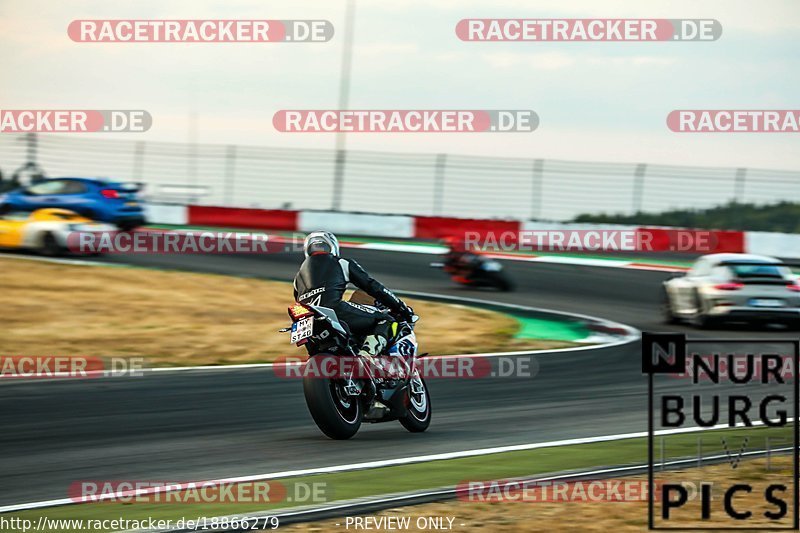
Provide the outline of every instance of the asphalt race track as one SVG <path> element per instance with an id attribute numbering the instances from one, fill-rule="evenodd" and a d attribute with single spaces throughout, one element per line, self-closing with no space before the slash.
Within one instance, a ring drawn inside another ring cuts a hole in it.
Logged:
<path id="1" fill-rule="evenodd" d="M 621 347 L 537 356 L 538 372 L 533 378 L 490 378 L 467 380 L 430 380 L 435 419 L 426 434 L 409 434 L 397 423 L 366 425 L 352 441 L 338 442 L 325 439 L 308 415 L 299 381 L 277 378 L 269 368 L 198 372 L 157 373 L 135 378 L 12 382 L 0 383 L 0 505 L 66 497 L 69 484 L 81 480 L 197 480 L 493 446 L 646 430 L 646 381 L 641 374 L 637 343 Z M 434 256 L 348 249 L 348 253 L 391 288 L 474 297 L 592 315 L 622 322 L 647 331 L 665 330 L 659 316 L 659 282 L 669 274 L 609 268 L 510 262 L 505 264 L 518 284 L 518 291 L 510 294 L 468 290 L 453 286 L 441 272 L 427 267 Z M 289 280 L 303 257 L 296 253 L 264 256 L 154 256 L 108 257 L 102 261 Z M 787 337 L 786 331 L 756 330 L 697 331 L 687 327 L 674 328 L 696 336 Z M 286 306 L 292 299 L 288 285 L 286 302 L 263 302 L 264 306 Z M 207 305 L 226 305 L 223 299 Z"/>

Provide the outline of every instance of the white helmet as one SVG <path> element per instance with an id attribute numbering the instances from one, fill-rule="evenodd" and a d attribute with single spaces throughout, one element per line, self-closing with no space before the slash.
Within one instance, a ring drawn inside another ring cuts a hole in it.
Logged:
<path id="1" fill-rule="evenodd" d="M 339 256 L 339 245 L 338 240 L 334 234 L 324 231 L 315 231 L 308 234 L 305 239 L 303 246 L 305 257 L 309 257 L 313 253 L 318 252 L 329 253 L 336 256 Z"/>

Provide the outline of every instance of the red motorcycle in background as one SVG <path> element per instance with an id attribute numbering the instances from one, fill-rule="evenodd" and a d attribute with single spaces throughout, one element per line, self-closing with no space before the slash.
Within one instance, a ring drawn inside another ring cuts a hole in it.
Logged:
<path id="1" fill-rule="evenodd" d="M 472 287 L 487 287 L 505 291 L 514 291 L 514 284 L 499 261 L 492 259 L 469 250 L 462 241 L 450 238 L 444 242 L 450 248 L 443 262 L 433 262 L 430 266 L 434 268 L 439 268 L 449 275 L 453 281 L 459 284 Z"/>

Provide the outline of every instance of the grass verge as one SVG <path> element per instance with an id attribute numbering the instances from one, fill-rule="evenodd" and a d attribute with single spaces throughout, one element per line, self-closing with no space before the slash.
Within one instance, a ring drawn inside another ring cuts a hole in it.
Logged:
<path id="1" fill-rule="evenodd" d="M 502 532 L 588 531 L 593 532 L 639 532 L 647 530 L 647 501 L 583 501 L 579 500 L 542 502 L 529 497 L 526 501 L 504 501 L 476 502 L 456 500 L 425 505 L 402 507 L 380 512 L 372 519 L 390 518 L 397 521 L 407 518 L 409 526 L 404 531 L 429 531 L 425 526 L 429 517 L 441 519 L 445 525 L 451 519 L 456 531 L 467 533 L 483 531 Z M 730 527 L 729 532 L 748 525 L 750 531 L 760 528 L 791 528 L 791 509 L 786 517 L 776 521 L 768 520 L 762 513 L 779 509 L 763 500 L 764 489 L 773 484 L 786 485 L 788 490 L 780 495 L 790 510 L 793 493 L 790 480 L 792 476 L 792 459 L 788 457 L 773 457 L 768 467 L 765 459 L 742 461 L 734 470 L 726 463 L 684 471 L 658 473 L 655 477 L 658 482 L 684 484 L 688 487 L 695 487 L 702 483 L 712 484 L 711 518 L 707 521 L 699 520 L 701 498 L 690 490 L 689 501 L 682 507 L 672 511 L 670 521 L 664 522 L 659 518 L 660 504 L 656 504 L 656 526 L 667 528 L 682 528 L 699 531 L 711 527 Z M 724 490 L 736 483 L 747 483 L 754 489 L 751 494 L 738 493 L 733 501 L 738 511 L 748 511 L 754 514 L 746 523 L 730 519 L 724 512 L 723 505 Z M 345 518 L 286 526 L 285 531 L 311 532 L 345 530 Z M 625 479 L 626 486 L 636 488 L 646 483 L 646 476 L 633 476 Z"/>
<path id="2" fill-rule="evenodd" d="M 74 355 L 108 357 L 143 357 L 147 366 L 179 366 L 270 362 L 282 355 L 300 355 L 300 350 L 290 345 L 288 335 L 276 332 L 290 323 L 285 309 L 293 302 L 291 285 L 287 283 L 218 275 L 131 268 L 120 268 L 46 263 L 16 259 L 0 259 L 0 292 L 4 297 L 3 334 L 0 338 L 0 355 Z M 515 318 L 501 313 L 461 306 L 408 299 L 422 319 L 417 330 L 422 350 L 432 354 L 475 353 L 510 350 L 560 348 L 573 345 L 569 341 L 538 339 L 515 339 L 521 325 Z"/>
<path id="3" fill-rule="evenodd" d="M 198 504 L 190 491 L 175 495 L 183 503 L 155 503 L 150 499 L 128 503 L 106 502 L 57 507 L 0 515 L 8 519 L 12 517 L 36 521 L 43 515 L 52 520 L 88 519 L 95 520 L 125 518 L 129 520 L 164 519 L 176 520 L 215 516 L 242 515 L 252 512 L 316 503 L 313 499 L 313 490 L 326 501 L 343 500 L 452 485 L 467 481 L 500 479 L 611 465 L 640 464 L 647 461 L 646 438 L 631 438 L 623 440 L 543 448 L 364 470 L 274 480 L 270 481 L 271 494 L 279 495 L 273 503 L 211 503 L 206 499 Z M 761 428 L 719 430 L 663 436 L 664 459 L 692 457 L 697 451 L 700 438 L 704 458 L 724 453 L 723 438 L 728 448 L 738 450 L 747 437 L 747 450 L 763 449 L 768 436 L 774 448 L 791 444 L 792 428 Z M 72 531 L 69 527 L 52 529 L 53 533 Z M 657 449 L 660 453 L 662 438 L 657 436 Z"/>

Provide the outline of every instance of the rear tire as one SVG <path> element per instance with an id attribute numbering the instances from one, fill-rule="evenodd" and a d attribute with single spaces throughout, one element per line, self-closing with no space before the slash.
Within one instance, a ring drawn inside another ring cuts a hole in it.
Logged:
<path id="1" fill-rule="evenodd" d="M 697 326 L 701 329 L 712 329 L 720 325 L 719 319 L 702 314 L 697 317 Z"/>
<path id="2" fill-rule="evenodd" d="M 63 249 L 53 234 L 49 232 L 43 235 L 39 250 L 41 255 L 49 257 L 56 257 L 63 254 Z"/>
<path id="3" fill-rule="evenodd" d="M 697 327 L 701 329 L 711 329 L 718 325 L 721 321 L 716 317 L 710 316 L 703 311 L 703 306 L 702 299 L 699 292 L 695 291 L 695 300 L 696 314 L 694 318 L 694 322 Z"/>
<path id="4" fill-rule="evenodd" d="M 425 381 L 420 377 L 418 371 L 415 371 L 412 381 L 416 381 L 421 385 L 422 393 L 418 394 L 413 393 L 411 389 L 411 382 L 406 393 L 406 405 L 408 412 L 407 416 L 398 420 L 409 432 L 418 433 L 426 431 L 430 425 L 432 412 L 431 401 L 430 395 Z"/>
<path id="5" fill-rule="evenodd" d="M 670 297 L 666 287 L 662 287 L 662 316 L 664 324 L 669 324 L 673 325 L 679 323 L 679 319 L 675 315 L 672 310 Z"/>
<path id="6" fill-rule="evenodd" d="M 141 224 L 134 222 L 129 221 L 127 222 L 121 222 L 117 225 L 118 229 L 119 229 L 124 232 L 129 232 L 134 230 L 140 226 Z"/>
<path id="7" fill-rule="evenodd" d="M 497 275 L 497 285 L 498 289 L 504 292 L 510 292 L 514 290 L 515 286 L 513 282 L 504 272 L 498 272 Z"/>
<path id="8" fill-rule="evenodd" d="M 504 271 L 494 271 L 492 272 L 480 272 L 475 275 L 475 284 L 479 286 L 488 287 L 496 289 L 505 292 L 514 291 L 514 284 Z"/>
<path id="9" fill-rule="evenodd" d="M 340 440 L 345 440 L 354 436 L 358 431 L 362 422 L 363 415 L 359 398 L 346 396 L 343 393 L 341 380 L 327 379 L 306 375 L 303 381 L 304 394 L 309 411 L 316 424 L 323 433 L 331 439 Z"/>

